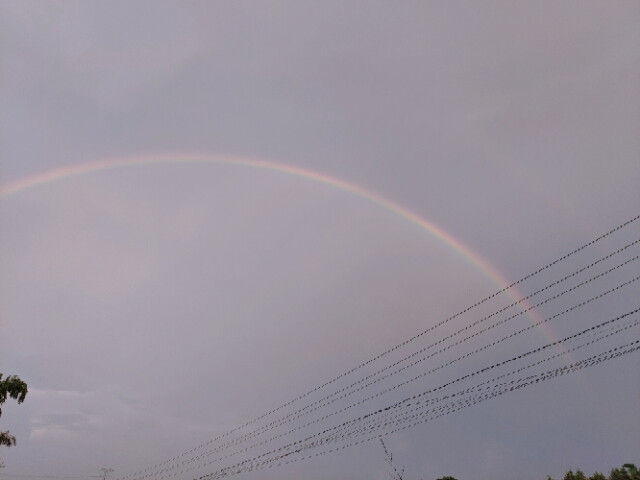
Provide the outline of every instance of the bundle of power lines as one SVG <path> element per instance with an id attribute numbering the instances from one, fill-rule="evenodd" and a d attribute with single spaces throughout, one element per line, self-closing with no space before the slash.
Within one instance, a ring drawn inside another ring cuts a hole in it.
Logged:
<path id="1" fill-rule="evenodd" d="M 640 350 L 640 305 L 636 299 L 639 276 L 640 242 L 638 235 L 638 216 L 549 263 L 510 285 L 348 371 L 251 421 L 175 457 L 117 480 L 135 480 L 179 478 L 218 479 L 256 470 L 276 467 L 331 453 L 434 420 L 493 398 L 588 368 Z"/>

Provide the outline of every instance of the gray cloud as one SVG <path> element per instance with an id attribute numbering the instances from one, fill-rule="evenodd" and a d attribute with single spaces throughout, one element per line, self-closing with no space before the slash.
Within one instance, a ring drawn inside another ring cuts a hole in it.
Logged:
<path id="1" fill-rule="evenodd" d="M 353 181 L 410 208 L 470 245 L 510 279 L 518 278 L 637 214 L 639 78 L 637 5 L 629 3 L 468 4 L 271 2 L 261 5 L 234 2 L 67 4 L 4 2 L 3 7 L 0 132 L 2 183 L 64 165 L 136 153 L 194 151 L 262 156 Z M 19 436 L 19 447 L 1 452 L 10 473 L 88 475 L 109 464 L 124 474 L 171 457 L 269 410 L 495 291 L 496 285 L 458 254 L 421 229 L 360 198 L 305 179 L 238 167 L 173 165 L 119 170 L 65 179 L 2 198 L 1 371 L 22 374 L 32 388 L 25 405 L 3 407 L 2 424 Z M 493 401 L 391 437 L 388 442 L 411 477 L 510 478 L 514 469 L 557 476 L 569 468 L 606 469 L 630 460 L 637 450 L 638 385 L 629 378 L 639 362 L 631 358 Z M 272 478 L 387 478 L 380 447 L 372 444 L 280 470 L 251 475 Z M 557 336 L 632 308 L 635 298 L 633 288 L 550 327 Z M 633 239 L 634 229 L 553 271 L 558 277 Z M 591 294 L 632 271 L 632 266 L 610 280 L 592 284 Z M 518 348 L 544 340 L 541 336 L 521 341 Z M 482 365 L 495 359 L 489 353 L 476 361 Z M 409 386 L 397 398 L 420 389 Z M 555 305 L 539 311 L 553 316 Z"/>

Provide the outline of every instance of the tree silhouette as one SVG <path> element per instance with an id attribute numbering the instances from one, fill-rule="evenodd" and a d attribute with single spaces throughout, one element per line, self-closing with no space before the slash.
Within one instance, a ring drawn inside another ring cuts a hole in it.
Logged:
<path id="1" fill-rule="evenodd" d="M 563 480 L 640 480 L 640 472 L 634 464 L 628 463 L 619 468 L 615 468 L 611 470 L 609 476 L 605 476 L 603 473 L 595 472 L 588 478 L 579 468 L 575 473 L 571 470 L 568 471 L 563 478 Z M 547 476 L 547 480 L 554 480 L 549 476 Z"/>
<path id="2" fill-rule="evenodd" d="M 17 376 L 8 376 L 2 381 L 3 374 L 0 372 L 0 406 L 9 398 L 17 400 L 18 404 L 22 403 L 25 399 L 28 391 L 27 384 Z M 9 431 L 0 432 L 0 444 L 9 447 L 16 445 L 16 439 Z M 2 411 L 0 407 L 0 415 L 1 417 Z"/>

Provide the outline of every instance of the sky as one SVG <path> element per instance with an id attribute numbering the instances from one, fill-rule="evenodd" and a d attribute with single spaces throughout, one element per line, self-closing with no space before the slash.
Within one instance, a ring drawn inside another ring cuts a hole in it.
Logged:
<path id="1" fill-rule="evenodd" d="M 104 466 L 115 469 L 110 478 L 121 478 L 174 458 L 284 404 L 427 329 L 434 331 L 308 397 L 313 402 L 437 340 L 450 346 L 449 335 L 635 241 L 640 229 L 633 223 L 510 290 L 435 329 L 439 323 L 638 215 L 640 202 L 640 42 L 639 3 L 622 1 L 463 2 L 309 1 L 230 2 L 178 1 L 47 2 L 6 0 L 0 8 L 0 373 L 18 375 L 30 385 L 26 402 L 3 404 L 0 428 L 16 435 L 18 446 L 0 450 L 0 478 L 64 477 L 91 478 Z M 384 437 L 406 480 L 430 480 L 446 475 L 469 479 L 541 479 L 580 467 L 588 473 L 640 461 L 640 356 L 637 352 L 486 401 Z M 639 308 L 637 282 L 539 327 L 294 434 L 291 439 L 350 419 Z M 638 244 L 547 291 L 557 294 L 602 272 L 601 277 L 441 354 L 450 361 L 636 277 Z M 237 478 L 274 479 L 388 479 L 390 467 L 377 440 L 285 466 L 243 473 Z M 640 340 L 637 326 L 555 361 L 564 366 L 622 343 Z M 228 464 L 195 462 L 169 479 L 196 479 Z M 443 363 L 435 356 L 394 377 L 400 382 Z M 224 460 L 231 464 L 280 446 L 282 439 Z M 543 294 L 520 304 L 521 310 L 547 299 Z M 344 406 L 367 391 L 331 405 Z M 392 378 L 370 388 L 393 387 Z"/>

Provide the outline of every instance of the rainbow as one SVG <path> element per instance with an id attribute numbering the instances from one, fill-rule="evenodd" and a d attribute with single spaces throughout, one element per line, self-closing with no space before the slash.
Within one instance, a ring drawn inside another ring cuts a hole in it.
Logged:
<path id="1" fill-rule="evenodd" d="M 63 179 L 109 170 L 164 164 L 200 164 L 205 163 L 262 169 L 306 179 L 338 189 L 369 201 L 382 208 L 405 219 L 433 236 L 449 248 L 459 254 L 502 290 L 507 288 L 511 283 L 506 277 L 479 254 L 442 228 L 401 205 L 353 183 L 315 171 L 268 160 L 235 156 L 202 154 L 149 154 L 105 159 L 84 163 L 69 165 L 52 169 L 16 180 L 0 186 L 0 198 L 6 198 L 26 190 Z M 542 334 L 552 341 L 558 341 L 557 337 L 546 323 L 542 323 L 538 327 Z M 511 286 L 506 292 L 515 302 L 524 296 Z M 542 319 L 534 308 L 526 313 L 533 323 L 537 323 Z M 530 305 L 526 300 L 518 304 L 522 310 L 529 309 Z"/>

